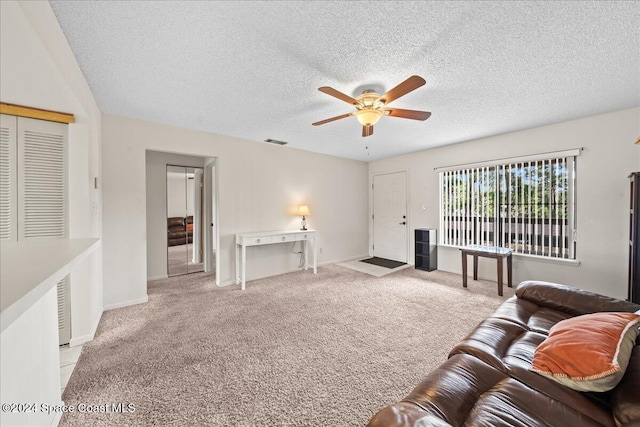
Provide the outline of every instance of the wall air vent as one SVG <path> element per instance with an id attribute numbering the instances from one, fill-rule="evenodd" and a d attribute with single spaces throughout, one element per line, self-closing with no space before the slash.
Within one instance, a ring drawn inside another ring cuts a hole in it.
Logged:
<path id="1" fill-rule="evenodd" d="M 281 141 L 268 138 L 270 139 L 265 139 L 265 142 L 274 144 L 279 145 L 286 145 L 289 143 L 287 142 Z"/>

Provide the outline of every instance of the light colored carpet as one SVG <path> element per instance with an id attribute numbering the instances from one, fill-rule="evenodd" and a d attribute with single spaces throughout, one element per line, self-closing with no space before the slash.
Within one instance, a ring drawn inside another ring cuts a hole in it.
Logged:
<path id="1" fill-rule="evenodd" d="M 467 289 L 462 288 L 460 276 L 442 272 L 425 272 L 409 268 L 378 278 L 336 265 L 319 267 L 317 275 L 302 271 L 250 282 L 243 293 L 238 286 L 216 288 L 210 276 L 203 273 L 149 282 L 149 303 L 105 312 L 94 340 L 85 346 L 63 396 L 66 405 L 89 404 L 134 403 L 135 413 L 86 414 L 76 412 L 62 416 L 61 426 L 132 425 L 293 426 L 363 426 L 378 409 L 403 397 L 429 372 L 445 360 L 450 349 L 514 291 L 505 287 L 505 297 L 498 297 L 496 283 L 470 281 Z"/>
<path id="2" fill-rule="evenodd" d="M 193 244 L 187 245 L 177 245 L 168 247 L 168 255 L 167 259 L 168 263 L 168 275 L 171 276 L 197 272 L 202 272 L 204 269 L 204 263 L 193 263 L 192 252 Z"/>

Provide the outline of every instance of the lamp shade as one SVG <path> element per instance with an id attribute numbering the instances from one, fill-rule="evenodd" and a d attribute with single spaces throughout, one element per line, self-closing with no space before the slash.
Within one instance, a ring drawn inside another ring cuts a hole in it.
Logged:
<path id="1" fill-rule="evenodd" d="M 307 205 L 300 205 L 298 209 L 297 216 L 308 216 L 311 214 Z"/>
<path id="2" fill-rule="evenodd" d="M 379 109 L 367 108 L 368 109 L 363 109 L 356 112 L 356 117 L 360 123 L 364 126 L 376 124 L 382 116 L 383 112 Z"/>

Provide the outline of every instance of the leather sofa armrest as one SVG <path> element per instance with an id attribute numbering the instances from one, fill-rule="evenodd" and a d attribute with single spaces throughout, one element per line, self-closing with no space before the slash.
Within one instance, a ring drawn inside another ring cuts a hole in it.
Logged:
<path id="1" fill-rule="evenodd" d="M 549 282 L 537 281 L 524 281 L 516 289 L 516 297 L 533 302 L 539 305 L 568 313 L 574 316 L 604 311 L 627 312 L 634 312 L 640 309 L 640 305 L 625 301 L 601 295 L 569 286 Z"/>
<path id="2" fill-rule="evenodd" d="M 617 425 L 622 425 L 627 426 L 636 425 L 640 426 L 640 393 L 637 391 L 640 390 L 640 346 L 635 346 L 632 352 L 626 372 L 619 384 L 614 389 L 611 396 L 611 403 L 613 415 Z"/>
<path id="3" fill-rule="evenodd" d="M 442 427 L 451 427 L 451 425 L 433 414 L 431 414 L 413 403 L 401 401 L 385 407 L 376 414 L 368 423 L 366 427 L 414 427 L 419 426 Z"/>

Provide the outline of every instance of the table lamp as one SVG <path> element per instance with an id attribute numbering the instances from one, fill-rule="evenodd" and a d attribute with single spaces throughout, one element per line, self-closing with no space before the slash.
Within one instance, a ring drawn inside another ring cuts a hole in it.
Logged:
<path id="1" fill-rule="evenodd" d="M 301 230 L 305 231 L 307 230 L 306 225 L 306 216 L 310 216 L 310 212 L 309 209 L 307 205 L 300 205 L 298 209 L 297 216 L 302 216 L 301 226 L 302 226 Z"/>

